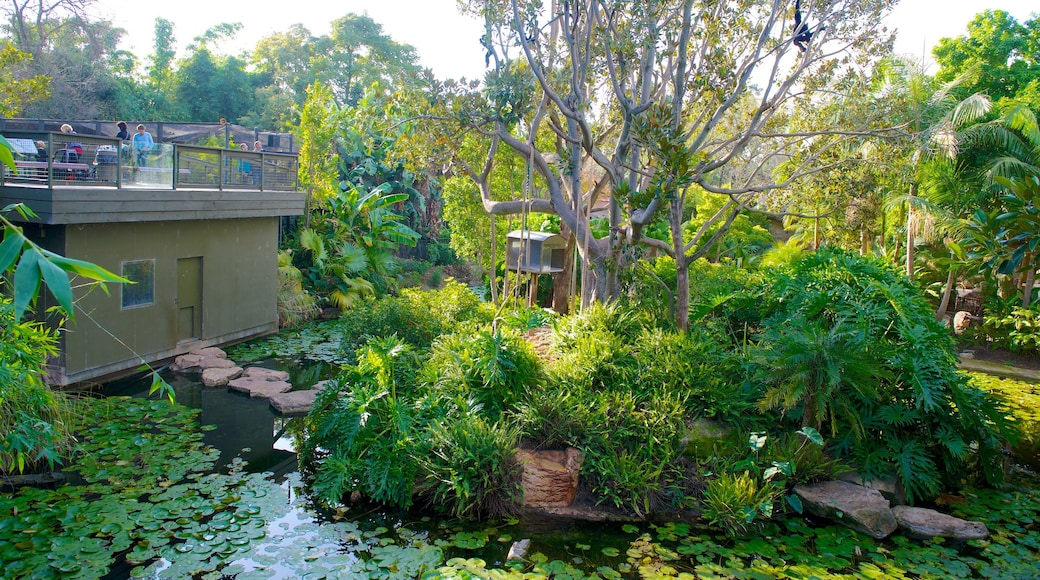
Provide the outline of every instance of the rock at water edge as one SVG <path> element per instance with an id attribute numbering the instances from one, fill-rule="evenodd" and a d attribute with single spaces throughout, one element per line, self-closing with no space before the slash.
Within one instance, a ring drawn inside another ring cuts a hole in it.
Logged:
<path id="1" fill-rule="evenodd" d="M 990 535 L 984 523 L 968 521 L 929 509 L 905 506 L 898 506 L 893 509 L 893 513 L 900 527 L 913 537 L 924 538 L 940 537 L 958 540 L 977 540 L 984 539 Z"/>
<path id="2" fill-rule="evenodd" d="M 876 490 L 841 481 L 829 481 L 811 485 L 796 485 L 792 491 L 801 498 L 805 510 L 814 515 L 832 520 L 877 539 L 885 538 L 897 529 L 897 523 L 887 500 Z"/>

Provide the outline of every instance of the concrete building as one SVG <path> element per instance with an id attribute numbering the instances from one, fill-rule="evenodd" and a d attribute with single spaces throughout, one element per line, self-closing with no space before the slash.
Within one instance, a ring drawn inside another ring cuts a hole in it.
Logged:
<path id="1" fill-rule="evenodd" d="M 99 167 L 100 154 L 125 148 L 125 144 L 109 138 L 75 136 L 82 149 L 78 167 L 53 159 L 72 137 L 47 133 L 47 161 L 20 159 L 17 174 L 5 169 L 0 181 L 0 207 L 21 201 L 38 215 L 22 225 L 27 236 L 42 246 L 63 256 L 92 262 L 132 280 L 134 284 L 109 284 L 107 293 L 94 285 L 77 287 L 75 320 L 66 324 L 60 335 L 60 356 L 52 363 L 49 382 L 61 386 L 104 379 L 135 370 L 144 362 L 155 363 L 200 347 L 224 345 L 277 331 L 277 257 L 280 217 L 302 215 L 305 195 L 296 189 L 296 156 L 157 144 L 146 165 L 136 167 L 121 154 L 113 167 Z M 40 309 L 49 305 L 45 295 Z"/>

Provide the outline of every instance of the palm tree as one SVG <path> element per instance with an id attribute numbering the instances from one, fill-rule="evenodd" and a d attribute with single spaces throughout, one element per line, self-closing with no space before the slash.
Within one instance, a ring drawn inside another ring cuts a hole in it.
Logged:
<path id="1" fill-rule="evenodd" d="M 1011 104 L 1000 119 L 974 127 L 968 137 L 980 146 L 993 148 L 1002 152 L 990 161 L 988 175 L 1005 193 L 996 202 L 1001 211 L 993 217 L 998 226 L 997 236 L 985 249 L 989 254 L 988 263 L 1002 274 L 1017 275 L 1023 278 L 1023 309 L 1031 304 L 1036 272 L 1040 264 L 1040 219 L 1037 215 L 1040 198 L 1040 126 L 1034 113 L 1026 103 L 1016 102 Z"/>
<path id="2" fill-rule="evenodd" d="M 905 203 L 907 210 L 905 217 L 906 239 L 905 267 L 908 278 L 913 279 L 915 242 L 917 237 L 923 233 L 923 226 L 931 222 L 923 212 L 928 204 L 919 197 L 921 169 L 928 160 L 940 155 L 955 157 L 958 144 L 957 133 L 962 127 L 975 122 L 989 112 L 991 104 L 988 98 L 976 93 L 959 102 L 955 99 L 954 89 L 974 75 L 974 69 L 969 69 L 952 81 L 939 85 L 932 76 L 926 74 L 924 63 L 901 57 L 892 57 L 881 69 L 885 81 L 880 92 L 882 97 L 892 100 L 895 118 L 902 120 L 908 134 L 905 153 L 908 166 L 909 188 L 906 196 L 895 201 Z"/>

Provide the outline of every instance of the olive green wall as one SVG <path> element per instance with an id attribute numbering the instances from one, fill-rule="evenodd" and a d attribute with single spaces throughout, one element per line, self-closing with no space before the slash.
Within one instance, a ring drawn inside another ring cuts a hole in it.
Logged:
<path id="1" fill-rule="evenodd" d="M 189 348 L 224 343 L 277 330 L 277 217 L 264 218 L 65 225 L 64 246 L 67 257 L 90 261 L 118 274 L 124 261 L 155 259 L 154 302 L 150 305 L 122 309 L 121 284 L 109 285 L 109 296 L 96 288 L 81 297 L 75 321 L 68 323 L 64 338 L 64 361 L 65 381 L 70 383 L 138 366 L 141 357 L 150 362 L 186 352 Z M 200 340 L 178 343 L 177 326 L 178 258 L 202 257 L 202 326 Z"/>

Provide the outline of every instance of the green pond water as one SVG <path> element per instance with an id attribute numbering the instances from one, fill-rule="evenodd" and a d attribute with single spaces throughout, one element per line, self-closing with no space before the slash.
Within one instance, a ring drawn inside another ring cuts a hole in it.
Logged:
<path id="1" fill-rule="evenodd" d="M 193 375 L 168 375 L 179 405 L 143 400 L 149 383 L 135 379 L 106 385 L 89 404 L 104 422 L 84 428 L 82 457 L 69 471 L 71 484 L 48 490 L 25 488 L 0 495 L 0 578 L 212 579 L 323 578 L 885 578 L 1040 578 L 1040 482 L 1034 472 L 1018 472 L 1009 486 L 1000 490 L 969 490 L 942 508 L 962 517 L 986 522 L 992 538 L 958 545 L 895 536 L 879 542 L 841 527 L 790 516 L 766 524 L 749 538 L 727 539 L 694 522 L 656 522 L 636 526 L 529 517 L 514 521 L 473 524 L 447 519 L 418 510 L 402 511 L 363 505 L 333 512 L 312 503 L 298 473 L 292 438 L 293 422 L 271 412 L 268 403 L 219 388 L 205 388 Z M 290 369 L 293 383 L 305 388 L 325 376 L 326 368 Z M 531 540 L 526 561 L 505 561 L 510 546 L 519 539 Z"/>
<path id="2" fill-rule="evenodd" d="M 585 566 L 608 565 L 629 547 L 635 527 L 534 516 L 513 521 L 480 524 L 450 520 L 416 510 L 405 511 L 367 505 L 339 514 L 317 507 L 308 497 L 299 474 L 292 432 L 297 417 L 283 417 L 272 411 L 266 399 L 253 399 L 222 387 L 207 388 L 192 374 L 165 373 L 165 377 L 175 391 L 178 404 L 199 410 L 199 424 L 215 427 L 203 432 L 203 443 L 219 451 L 216 467 L 235 464 L 244 472 L 263 476 L 263 485 L 257 489 L 260 513 L 268 521 L 262 538 L 253 538 L 248 555 L 228 560 L 229 566 L 213 577 L 264 578 L 383 577 L 387 569 L 396 569 L 389 577 L 406 577 L 448 557 L 475 558 L 495 567 L 505 565 L 509 549 L 516 540 L 530 539 L 529 552 Z M 135 575 L 131 564 L 121 564 L 104 578 L 185 578 L 198 563 L 160 559 Z M 327 365 L 300 366 L 265 360 L 261 365 L 288 371 L 294 388 L 305 388 L 329 376 Z M 107 397 L 146 397 L 150 381 L 134 379 L 107 384 L 99 393 Z M 401 560 L 395 564 L 369 571 L 375 547 L 375 558 Z"/>

